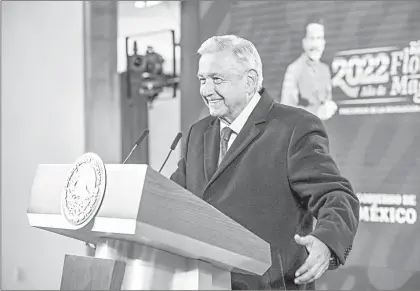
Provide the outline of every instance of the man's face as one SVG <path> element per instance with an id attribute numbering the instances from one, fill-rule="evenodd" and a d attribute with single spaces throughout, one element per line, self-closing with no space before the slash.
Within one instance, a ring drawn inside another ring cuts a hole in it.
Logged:
<path id="1" fill-rule="evenodd" d="M 200 93 L 212 116 L 215 116 L 225 120 L 230 124 L 240 114 L 245 107 L 248 101 L 249 86 L 247 86 L 246 69 L 241 65 L 235 62 L 233 55 L 228 52 L 217 52 L 213 53 L 203 54 L 200 59 L 199 64 L 198 77 L 200 81 Z"/>
<path id="2" fill-rule="evenodd" d="M 312 23 L 307 26 L 306 35 L 302 42 L 304 51 L 311 60 L 316 61 L 320 60 L 325 48 L 324 27 L 323 25 L 314 23 Z"/>

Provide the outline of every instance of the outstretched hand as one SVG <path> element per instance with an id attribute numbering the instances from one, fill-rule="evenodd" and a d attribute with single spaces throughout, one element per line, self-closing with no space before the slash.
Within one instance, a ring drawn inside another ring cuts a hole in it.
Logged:
<path id="1" fill-rule="evenodd" d="M 328 269 L 331 253 L 329 249 L 322 241 L 315 237 L 311 235 L 303 236 L 295 235 L 294 240 L 299 244 L 306 247 L 309 253 L 309 255 L 303 265 L 296 271 L 295 276 L 295 284 L 306 284 L 318 279 Z"/>

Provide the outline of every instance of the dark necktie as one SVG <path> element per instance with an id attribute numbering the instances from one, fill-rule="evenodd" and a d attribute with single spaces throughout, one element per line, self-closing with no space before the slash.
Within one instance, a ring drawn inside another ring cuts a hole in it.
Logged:
<path id="1" fill-rule="evenodd" d="M 220 165 L 221 162 L 226 154 L 226 153 L 228 149 L 228 144 L 230 137 L 233 132 L 229 127 L 224 127 L 221 132 L 220 145 L 220 152 L 218 165 Z"/>

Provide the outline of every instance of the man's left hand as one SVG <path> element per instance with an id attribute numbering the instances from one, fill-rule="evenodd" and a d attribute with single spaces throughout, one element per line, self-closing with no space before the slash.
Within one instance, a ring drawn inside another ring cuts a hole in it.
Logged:
<path id="1" fill-rule="evenodd" d="M 296 271 L 295 276 L 296 274 L 295 283 L 298 284 L 306 284 L 318 279 L 328 269 L 331 253 L 328 247 L 321 241 L 317 238 L 311 235 L 303 236 L 295 235 L 294 240 L 299 244 L 305 246 L 309 253 L 309 255 L 303 265 Z"/>

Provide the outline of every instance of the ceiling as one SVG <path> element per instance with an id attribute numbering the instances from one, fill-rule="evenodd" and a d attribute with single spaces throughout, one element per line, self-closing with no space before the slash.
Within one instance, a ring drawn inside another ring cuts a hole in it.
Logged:
<path id="1" fill-rule="evenodd" d="M 155 6 L 140 8 L 142 9 L 136 8 L 134 4 L 137 1 L 118 1 L 118 17 L 132 17 L 130 18 L 137 17 L 147 18 L 162 17 L 172 17 L 179 18 L 180 8 L 180 1 L 163 1 Z"/>

